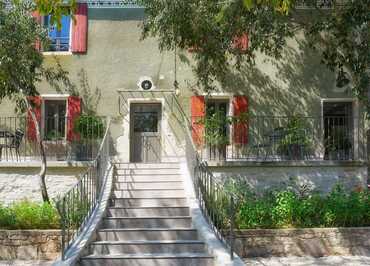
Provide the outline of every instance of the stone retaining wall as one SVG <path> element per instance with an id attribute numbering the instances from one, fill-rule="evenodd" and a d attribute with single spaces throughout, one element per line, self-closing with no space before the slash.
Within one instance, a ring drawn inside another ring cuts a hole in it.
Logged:
<path id="1" fill-rule="evenodd" d="M 332 228 L 298 229 L 269 229 L 243 230 L 237 233 L 235 243 L 235 247 L 236 251 L 240 256 L 245 257 L 296 256 L 311 256 L 318 257 L 322 256 L 339 255 L 347 256 L 352 255 L 370 255 L 370 227 L 365 227 L 361 228 Z"/>
<path id="2" fill-rule="evenodd" d="M 54 260 L 60 255 L 61 249 L 61 230 L 0 230 L 0 260 Z"/>

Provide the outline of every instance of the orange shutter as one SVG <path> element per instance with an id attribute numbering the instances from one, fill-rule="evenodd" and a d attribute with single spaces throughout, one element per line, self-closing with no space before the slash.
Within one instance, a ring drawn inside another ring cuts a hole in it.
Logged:
<path id="1" fill-rule="evenodd" d="M 29 96 L 28 99 L 32 107 L 32 108 L 40 127 L 41 121 L 41 110 L 42 100 L 41 96 Z M 27 139 L 31 141 L 36 141 L 37 139 L 36 128 L 34 122 L 30 113 L 30 111 L 27 111 Z"/>
<path id="2" fill-rule="evenodd" d="M 233 140 L 234 144 L 247 144 L 248 142 L 248 125 L 247 121 L 238 121 L 234 123 L 233 128 Z M 248 100 L 246 96 L 235 96 L 233 99 L 233 113 L 234 117 L 237 117 L 244 113 L 248 112 Z"/>
<path id="3" fill-rule="evenodd" d="M 80 3 L 77 5 L 77 9 L 75 15 L 75 22 L 73 23 L 72 36 L 72 52 L 77 53 L 86 53 L 87 49 L 87 39 L 88 17 L 87 19 L 88 8 L 87 3 Z"/>
<path id="4" fill-rule="evenodd" d="M 67 114 L 68 118 L 67 123 L 67 140 L 70 141 L 79 140 L 80 137 L 79 134 L 74 131 L 74 126 L 76 119 L 80 116 L 81 112 L 81 101 L 80 97 L 76 96 L 70 96 L 69 98 L 68 96 L 67 109 Z"/>
<path id="5" fill-rule="evenodd" d="M 205 116 L 205 97 L 203 96 L 192 96 L 191 99 L 191 111 L 192 133 L 192 137 L 195 145 L 199 146 L 198 147 L 203 145 L 204 139 L 204 127 L 203 120 Z"/>
<path id="6" fill-rule="evenodd" d="M 249 38 L 247 33 L 245 33 L 242 35 L 234 38 L 234 39 L 232 43 L 232 47 L 233 49 L 237 49 L 239 52 L 244 53 L 248 50 L 249 44 Z"/>

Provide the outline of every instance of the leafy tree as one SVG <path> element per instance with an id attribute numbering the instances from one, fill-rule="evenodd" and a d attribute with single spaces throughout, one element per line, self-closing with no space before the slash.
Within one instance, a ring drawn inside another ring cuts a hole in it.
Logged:
<path id="1" fill-rule="evenodd" d="M 359 97 L 367 106 L 369 115 L 370 107 L 368 99 L 369 95 L 370 86 L 370 0 L 353 0 L 344 5 L 334 5 L 332 10 L 319 16 L 311 16 L 305 27 L 311 46 L 321 53 L 322 63 L 329 67 L 333 71 L 337 72 L 337 87 L 349 85 L 355 95 Z"/>
<path id="2" fill-rule="evenodd" d="M 146 18 L 143 24 L 143 38 L 152 37 L 158 38 L 160 51 L 192 48 L 195 62 L 194 69 L 198 82 L 207 90 L 213 89 L 214 81 L 223 81 L 229 69 L 238 69 L 243 61 L 253 64 L 257 51 L 278 59 L 282 56 L 282 50 L 286 43 L 286 37 L 292 36 L 297 29 L 304 29 L 312 47 L 318 50 L 322 56 L 322 63 L 338 73 L 338 85 L 341 86 L 351 80 L 354 94 L 366 101 L 366 93 L 369 87 L 369 57 L 370 5 L 369 0 L 350 0 L 343 6 L 343 1 L 289 0 L 233 0 L 225 1 L 203 0 L 139 0 L 140 4 L 145 7 Z M 295 17 L 297 6 L 303 4 L 312 9 L 307 21 Z M 244 51 L 235 46 L 235 40 L 245 33 L 249 36 L 249 48 Z M 321 10 L 322 6 L 331 8 L 325 12 Z"/>
<path id="3" fill-rule="evenodd" d="M 152 36 L 158 38 L 160 50 L 172 50 L 193 48 L 195 64 L 194 71 L 200 84 L 207 90 L 213 89 L 214 81 L 219 81 L 223 79 L 231 68 L 238 68 L 243 60 L 253 63 L 256 52 L 259 51 L 277 58 L 281 56 L 282 49 L 286 43 L 286 37 L 291 36 L 292 31 L 289 25 L 288 14 L 292 1 L 288 0 L 266 1 L 241 0 L 229 1 L 199 0 L 189 0 L 185 1 L 179 0 L 139 0 L 140 4 L 145 7 L 146 17 L 143 24 L 143 39 Z M 247 34 L 251 41 L 247 50 L 238 49 L 237 40 Z"/>
<path id="4" fill-rule="evenodd" d="M 33 104 L 29 97 L 39 95 L 35 85 L 42 80 L 46 80 L 51 83 L 55 83 L 66 78 L 66 73 L 60 69 L 59 63 L 56 68 L 46 68 L 43 64 L 43 55 L 35 48 L 35 44 L 39 42 L 43 44 L 47 44 L 47 35 L 45 31 L 32 16 L 31 14 L 35 7 L 33 3 L 28 1 L 18 1 L 14 0 L 10 5 L 6 5 L 5 1 L 0 1 L 0 101 L 7 98 L 16 102 L 17 111 L 27 111 L 30 115 L 34 123 L 36 131 L 36 137 L 42 161 L 39 175 L 40 179 L 40 186 L 43 200 L 49 203 L 49 199 L 45 183 L 46 167 L 46 159 L 44 145 L 40 133 L 40 127 L 32 107 Z"/>

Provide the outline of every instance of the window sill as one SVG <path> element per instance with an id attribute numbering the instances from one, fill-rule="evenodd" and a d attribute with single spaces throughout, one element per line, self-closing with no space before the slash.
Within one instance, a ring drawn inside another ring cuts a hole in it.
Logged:
<path id="1" fill-rule="evenodd" d="M 59 52 L 57 51 L 54 51 L 50 52 L 43 52 L 41 53 L 45 56 L 69 56 L 73 54 L 71 51 L 63 51 Z"/>

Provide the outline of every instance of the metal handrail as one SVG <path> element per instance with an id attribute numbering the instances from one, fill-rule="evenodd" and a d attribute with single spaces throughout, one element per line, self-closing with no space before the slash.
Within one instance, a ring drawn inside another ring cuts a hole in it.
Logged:
<path id="1" fill-rule="evenodd" d="M 239 199 L 235 194 L 230 191 L 225 190 L 223 184 L 218 180 L 214 176 L 210 170 L 206 162 L 202 160 L 192 137 L 191 130 L 192 126 L 189 120 L 175 96 L 174 97 L 175 102 L 185 125 L 186 156 L 193 156 L 187 160 L 193 183 L 195 194 L 201 211 L 217 237 L 229 250 L 231 260 L 235 259 L 234 258 L 235 223 L 236 209 L 236 204 Z"/>
<path id="2" fill-rule="evenodd" d="M 88 168 L 81 176 L 77 183 L 70 189 L 56 203 L 57 209 L 59 213 L 61 226 L 62 236 L 61 246 L 62 254 L 62 260 L 65 260 L 67 251 L 72 245 L 80 234 L 92 215 L 100 200 L 103 191 L 109 160 L 109 138 L 110 120 L 108 117 L 105 133 L 95 160 L 91 162 L 90 166 Z"/>

